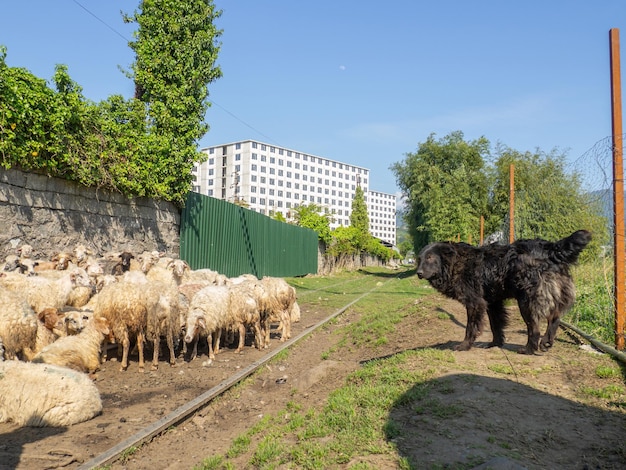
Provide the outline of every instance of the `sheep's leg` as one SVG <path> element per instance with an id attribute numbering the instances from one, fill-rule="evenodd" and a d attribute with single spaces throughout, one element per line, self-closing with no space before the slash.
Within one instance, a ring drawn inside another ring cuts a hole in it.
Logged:
<path id="1" fill-rule="evenodd" d="M 269 316 L 265 316 L 261 321 L 261 325 L 263 340 L 263 348 L 268 348 L 270 344 L 270 331 L 271 327 L 270 323 Z"/>
<path id="2" fill-rule="evenodd" d="M 174 342 L 172 333 L 171 333 L 166 336 L 166 339 L 170 354 L 170 365 L 173 366 L 176 364 L 176 357 L 174 345 Z"/>
<path id="3" fill-rule="evenodd" d="M 128 357 L 130 346 L 130 342 L 127 331 L 123 337 L 121 343 L 123 349 L 122 352 L 121 366 L 120 369 L 122 371 L 126 371 L 128 367 Z"/>
<path id="4" fill-rule="evenodd" d="M 260 350 L 263 349 L 263 341 L 261 327 L 260 320 L 255 321 L 252 326 L 254 333 L 254 335 L 255 347 Z"/>
<path id="5" fill-rule="evenodd" d="M 238 327 L 239 337 L 238 346 L 236 350 L 235 349 L 235 353 L 239 353 L 242 351 L 245 344 L 245 340 L 246 328 L 244 324 L 239 322 Z"/>
<path id="6" fill-rule="evenodd" d="M 160 345 L 160 338 L 158 334 L 155 339 L 153 341 L 153 357 L 152 361 L 151 370 L 158 370 L 159 353 Z"/>
<path id="7" fill-rule="evenodd" d="M 197 335 L 194 337 L 192 350 L 190 356 L 190 361 L 194 360 L 197 356 L 197 351 L 199 340 L 199 335 Z"/>
<path id="8" fill-rule="evenodd" d="M 220 351 L 220 344 L 221 338 L 223 331 L 220 327 L 216 332 L 213 338 L 214 343 L 213 346 L 213 350 L 214 354 L 218 354 Z"/>
<path id="9" fill-rule="evenodd" d="M 137 346 L 139 358 L 139 370 L 140 372 L 144 372 L 145 368 L 144 355 L 144 333 L 140 331 L 137 335 Z"/>
<path id="10" fill-rule="evenodd" d="M 212 333 L 208 333 L 207 339 L 208 353 L 209 359 L 211 360 L 215 359 L 215 354 L 213 348 L 213 335 Z M 217 331 L 216 334 L 218 334 Z"/>
<path id="11" fill-rule="evenodd" d="M 290 320 L 289 313 L 286 309 L 281 312 L 281 326 L 282 324 L 280 341 L 283 342 L 290 338 Z"/>
<path id="12" fill-rule="evenodd" d="M 105 337 L 102 344 L 101 348 L 100 361 L 103 365 L 107 360 L 108 356 L 108 346 L 109 342 L 108 338 Z"/>

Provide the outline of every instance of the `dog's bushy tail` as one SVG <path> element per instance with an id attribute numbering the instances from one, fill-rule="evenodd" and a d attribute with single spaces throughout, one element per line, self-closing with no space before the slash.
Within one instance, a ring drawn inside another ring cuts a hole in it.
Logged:
<path id="1" fill-rule="evenodd" d="M 576 263 L 581 252 L 588 244 L 591 240 L 592 236 L 590 232 L 586 230 L 578 230 L 569 236 L 554 243 L 553 247 L 550 254 L 550 258 L 557 263 L 570 265 Z"/>

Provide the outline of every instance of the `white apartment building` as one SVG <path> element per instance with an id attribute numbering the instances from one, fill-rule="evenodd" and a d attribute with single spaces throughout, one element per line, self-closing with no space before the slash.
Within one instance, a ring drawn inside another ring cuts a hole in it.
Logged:
<path id="1" fill-rule="evenodd" d="M 200 150 L 207 154 L 207 160 L 194 168 L 194 191 L 206 195 L 231 202 L 244 201 L 251 210 L 270 216 L 280 212 L 289 221 L 292 217 L 291 209 L 303 204 L 315 204 L 329 211 L 332 216 L 331 228 L 350 225 L 351 204 L 357 185 L 361 186 L 365 196 L 372 235 L 392 245 L 396 245 L 396 196 L 369 190 L 370 178 L 369 169 L 253 140 L 247 140 L 207 147 Z"/>

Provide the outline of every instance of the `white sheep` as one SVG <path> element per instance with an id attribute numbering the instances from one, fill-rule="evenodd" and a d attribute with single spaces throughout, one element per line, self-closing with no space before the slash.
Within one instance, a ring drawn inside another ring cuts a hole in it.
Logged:
<path id="1" fill-rule="evenodd" d="M 237 353 L 241 352 L 245 343 L 245 336 L 247 328 L 251 327 L 254 334 L 255 342 L 255 346 L 259 349 L 264 348 L 264 341 L 261 330 L 261 318 L 258 301 L 257 299 L 262 295 L 262 288 L 258 281 L 247 280 L 227 287 L 229 290 L 229 300 L 228 313 L 225 327 L 239 333 L 239 341 L 238 346 L 235 351 Z M 218 352 L 219 350 L 219 341 L 218 343 Z"/>
<path id="2" fill-rule="evenodd" d="M 182 337 L 182 345 L 181 352 L 183 356 L 187 354 L 187 344 L 184 340 L 186 329 L 186 321 L 189 308 L 195 294 L 205 287 L 214 284 L 209 281 L 197 281 L 197 282 L 181 284 L 178 288 L 179 292 L 179 301 L 178 305 L 179 311 L 179 315 L 181 328 L 179 333 Z M 195 335 L 194 341 L 190 358 L 192 361 L 197 355 L 197 347 L 199 339 L 199 335 Z"/>
<path id="3" fill-rule="evenodd" d="M 144 337 L 146 332 L 148 311 L 155 308 L 159 299 L 149 295 L 144 284 L 138 284 L 126 282 L 117 282 L 106 286 L 94 297 L 93 308 L 95 317 L 101 317 L 106 319 L 112 334 L 118 344 L 122 344 L 122 351 L 121 370 L 128 370 L 128 356 L 130 349 L 130 340 L 136 338 L 139 357 L 139 370 L 144 371 Z M 106 360 L 106 347 L 103 347 L 103 359 Z"/>
<path id="4" fill-rule="evenodd" d="M 221 285 L 225 284 L 226 277 L 222 275 L 218 272 L 210 269 L 205 268 L 203 269 L 191 270 L 191 269 L 186 272 L 182 282 L 192 284 L 198 282 L 208 282 L 215 285 Z"/>
<path id="5" fill-rule="evenodd" d="M 48 307 L 60 309 L 66 305 L 72 289 L 77 286 L 91 286 L 91 282 L 85 271 L 80 268 L 73 268 L 72 270 L 65 272 L 57 279 L 51 279 L 41 276 L 34 276 L 30 277 L 22 276 L 5 276 L 0 279 L 0 284 L 9 289 L 18 292 L 26 298 L 29 304 L 38 313 Z"/>
<path id="6" fill-rule="evenodd" d="M 181 330 L 181 326 L 179 310 L 179 295 L 177 286 L 172 283 L 152 281 L 145 285 L 146 295 L 151 299 L 147 314 L 147 320 L 145 338 L 153 343 L 153 351 L 152 370 L 158 369 L 158 362 L 161 338 L 164 337 L 170 354 L 169 364 L 173 366 L 176 362 L 176 358 L 174 346 L 174 337 L 178 340 L 178 336 Z M 151 301 L 156 298 L 156 302 Z"/>
<path id="7" fill-rule="evenodd" d="M 270 341 L 270 324 L 273 322 L 280 322 L 281 333 L 280 340 L 282 343 L 291 337 L 291 312 L 296 301 L 296 290 L 291 286 L 282 278 L 270 277 L 265 276 L 261 280 L 261 284 L 264 289 L 264 294 L 259 300 L 259 305 L 262 317 L 262 327 L 264 335 L 264 346 L 267 347 Z"/>
<path id="8" fill-rule="evenodd" d="M 73 266 L 72 259 L 72 254 L 65 252 L 61 252 L 53 255 L 50 259 L 50 261 L 43 261 L 39 260 L 35 261 L 34 269 L 37 273 L 46 271 L 55 270 L 66 270 Z"/>
<path id="9" fill-rule="evenodd" d="M 101 346 L 110 331 L 106 319 L 99 317 L 90 316 L 87 320 L 86 324 L 78 334 L 63 337 L 43 348 L 31 361 L 35 363 L 46 363 L 66 367 L 82 372 L 94 373 L 100 366 Z"/>
<path id="10" fill-rule="evenodd" d="M 37 315 L 19 295 L 3 289 L 0 292 L 0 303 L 2 307 L 0 314 L 0 340 L 6 344 L 3 354 L 0 354 L 0 362 L 3 358 L 30 360 L 41 349 L 57 340 L 61 336 L 65 336 L 64 317 L 54 308 L 45 308 Z"/>
<path id="11" fill-rule="evenodd" d="M 33 310 L 28 304 L 24 297 L 1 286 L 0 287 L 0 338 L 4 347 L 4 358 L 9 359 L 21 358 L 25 360 L 29 359 L 35 354 L 37 338 L 38 322 L 37 316 Z"/>
<path id="12" fill-rule="evenodd" d="M 67 426 L 89 420 L 102 413 L 102 402 L 98 389 L 87 375 L 67 368 L 46 364 L 40 364 L 17 361 L 6 361 L 0 364 L 0 422 L 10 422 L 20 426 L 45 427 L 43 426 L 60 427 Z"/>
<path id="13" fill-rule="evenodd" d="M 194 295 L 190 304 L 185 325 L 185 342 L 189 344 L 193 341 L 196 341 L 199 336 L 206 335 L 207 340 L 209 360 L 215 359 L 214 347 L 219 348 L 219 340 L 222 330 L 227 325 L 227 319 L 230 293 L 228 287 L 224 286 L 219 286 L 211 285 L 203 288 Z"/>

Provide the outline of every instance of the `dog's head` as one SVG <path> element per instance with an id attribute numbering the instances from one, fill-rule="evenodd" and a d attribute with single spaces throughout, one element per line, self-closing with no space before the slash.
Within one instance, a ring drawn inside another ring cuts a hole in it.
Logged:
<path id="1" fill-rule="evenodd" d="M 450 244 L 446 243 L 434 243 L 429 245 L 428 245 L 421 250 L 418 257 L 418 263 L 416 273 L 420 279 L 424 279 L 428 280 L 435 279 L 443 275 L 445 266 L 454 255 L 455 251 L 454 247 Z"/>

